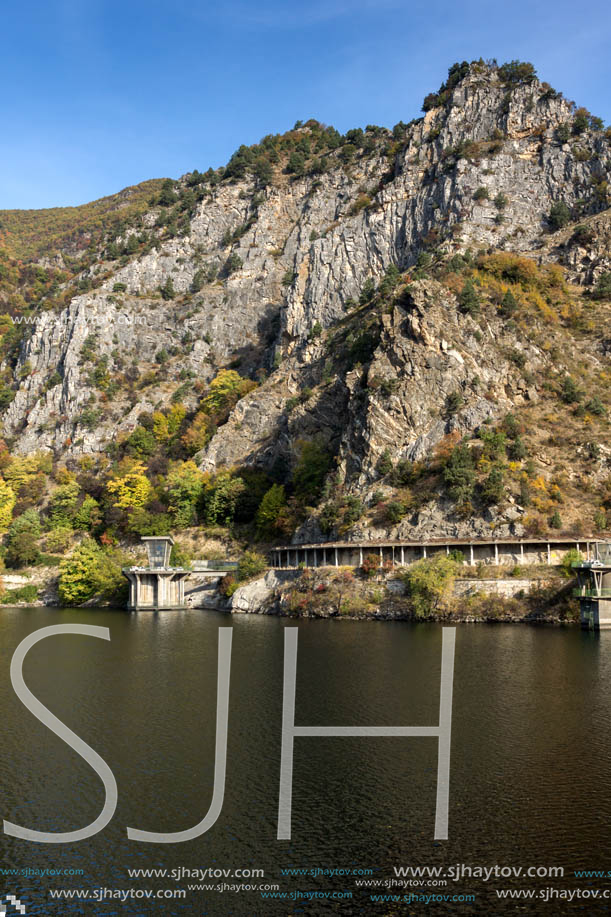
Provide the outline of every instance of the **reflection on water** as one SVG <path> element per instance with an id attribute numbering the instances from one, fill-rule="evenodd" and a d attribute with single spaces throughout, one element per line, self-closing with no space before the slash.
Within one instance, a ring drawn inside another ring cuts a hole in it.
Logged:
<path id="1" fill-rule="evenodd" d="M 69 846 L 39 845 L 0 835 L 1 868 L 83 869 L 83 876 L 4 879 L 6 891 L 22 895 L 30 914 L 236 914 L 416 913 L 418 907 L 373 905 L 349 880 L 280 877 L 280 867 L 373 867 L 375 878 L 391 878 L 393 865 L 564 865 L 567 880 L 540 880 L 540 886 L 575 887 L 573 869 L 608 868 L 610 849 L 610 759 L 611 633 L 596 637 L 576 630 L 504 625 L 460 625 L 457 632 L 450 802 L 449 841 L 433 842 L 437 740 L 426 738 L 296 738 L 291 841 L 276 842 L 283 662 L 283 628 L 299 626 L 296 724 L 307 725 L 437 725 L 442 626 L 384 622 L 293 621 L 253 616 L 230 617 L 202 611 L 130 614 L 108 611 L 3 608 L 0 612 L 0 698 L 2 713 L 0 780 L 3 817 L 22 826 L 48 831 L 69 831 L 93 821 L 103 802 L 103 784 L 85 763 L 20 705 L 9 683 L 9 663 L 16 645 L 35 629 L 55 623 L 85 623 L 110 627 L 111 643 L 73 635 L 49 638 L 32 649 L 23 668 L 27 685 L 41 700 L 109 763 L 119 784 L 119 804 L 113 822 L 98 836 Z M 264 868 L 265 880 L 285 890 L 353 890 L 353 902 L 271 903 L 252 893 L 193 892 L 182 902 L 49 903 L 48 888 L 186 888 L 185 880 L 129 880 L 126 867 L 179 867 Z M 206 835 L 189 843 L 160 846 L 127 841 L 125 826 L 156 832 L 179 831 L 199 822 L 207 810 L 212 794 L 215 729 L 217 628 L 234 627 L 226 794 L 220 819 Z M 438 904 L 429 913 L 514 913 L 516 906 L 491 898 L 495 882 L 453 885 L 445 892 L 475 892 L 476 905 Z M 561 913 L 557 906 L 520 902 L 520 914 Z M 512 888 L 510 880 L 498 880 L 495 887 Z M 519 881 L 513 887 L 536 887 Z"/>

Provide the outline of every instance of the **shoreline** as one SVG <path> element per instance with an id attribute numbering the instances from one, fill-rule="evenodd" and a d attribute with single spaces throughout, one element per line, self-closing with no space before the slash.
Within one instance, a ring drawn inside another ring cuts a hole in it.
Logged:
<path id="1" fill-rule="evenodd" d="M 573 595 L 574 580 L 557 569 L 507 567 L 487 569 L 468 568 L 459 575 L 432 567 L 424 582 L 412 581 L 410 574 L 416 567 L 367 575 L 345 567 L 338 570 L 331 568 L 280 570 L 271 568 L 242 581 L 220 575 L 211 579 L 192 573 L 185 595 L 185 610 L 197 610 L 228 614 L 255 614 L 296 619 L 340 619 L 362 621 L 392 621 L 449 623 L 496 623 L 562 625 L 581 625 L 579 606 Z M 61 604 L 56 582 L 47 581 L 36 598 L 32 595 L 14 596 L 17 601 L 6 601 L 6 608 L 55 608 L 129 610 L 122 595 L 99 594 L 78 605 Z"/>
<path id="2" fill-rule="evenodd" d="M 186 612 L 210 612 L 219 613 L 230 617 L 236 615 L 257 615 L 263 617 L 276 617 L 291 620 L 344 621 L 359 621 L 409 623 L 434 623 L 450 625 L 461 624 L 509 624 L 539 626 L 561 626 L 580 627 L 579 610 L 575 611 L 574 616 L 546 615 L 528 615 L 518 616 L 510 614 L 467 615 L 463 614 L 442 613 L 422 617 L 409 612 L 395 613 L 381 611 L 360 614 L 337 613 L 332 610 L 328 613 L 305 612 L 301 613 L 279 610 L 253 610 L 247 611 L 220 605 L 207 605 L 203 607 L 188 606 L 180 610 L 166 610 L 170 613 L 179 614 Z M 134 610 L 120 607 L 112 603 L 102 603 L 68 606 L 39 602 L 37 603 L 18 603 L 14 605 L 7 604 L 0 607 L 9 610 L 21 610 L 41 608 L 83 611 L 111 610 L 127 614 L 152 614 L 167 613 L 164 609 L 155 610 L 151 609 Z"/>

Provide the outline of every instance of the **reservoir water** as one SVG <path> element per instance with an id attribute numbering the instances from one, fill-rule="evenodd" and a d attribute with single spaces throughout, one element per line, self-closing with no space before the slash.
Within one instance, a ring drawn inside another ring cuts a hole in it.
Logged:
<path id="1" fill-rule="evenodd" d="M 0 609 L 1 813 L 9 822 L 43 831 L 69 831 L 92 822 L 103 806 L 104 787 L 94 771 L 23 706 L 12 690 L 8 670 L 15 647 L 29 634 L 48 625 L 77 623 L 109 627 L 111 642 L 73 635 L 52 636 L 30 650 L 23 669 L 29 690 L 106 760 L 118 782 L 119 801 L 113 821 L 97 836 L 68 845 L 37 844 L 0 834 L 0 892 L 17 896 L 26 906 L 26 915 L 187 915 L 607 913 L 611 900 L 498 899 L 498 889 L 609 889 L 609 881 L 575 878 L 574 871 L 611 869 L 611 632 L 594 635 L 577 629 L 510 625 L 458 625 L 456 638 L 448 841 L 433 841 L 438 743 L 435 738 L 297 738 L 295 742 L 291 841 L 276 841 L 283 680 L 283 630 L 298 627 L 296 723 L 300 725 L 434 725 L 438 723 L 442 625 L 330 620 L 303 621 L 198 611 L 128 614 L 120 610 Z M 179 831 L 200 822 L 211 802 L 214 772 L 218 628 L 233 627 L 226 791 L 220 818 L 207 834 L 183 844 L 155 845 L 127 840 L 126 827 L 159 832 Z M 366 887 L 356 882 L 395 879 L 394 866 L 476 867 L 563 867 L 565 876 L 462 878 L 440 886 Z M 231 889 L 190 889 L 184 899 L 52 899 L 51 890 L 177 890 L 200 884 L 235 886 Z M 371 894 L 475 895 L 475 901 L 372 902 Z M 170 871 L 208 869 L 263 870 L 264 876 L 193 879 Z M 167 869 L 167 876 L 129 878 L 128 869 Z M 297 892 L 351 892 L 352 898 L 297 897 Z M 263 898 L 261 889 L 271 885 L 295 898 Z M 312 874 L 318 869 L 347 870 L 345 875 Z M 283 875 L 285 869 L 307 869 L 311 874 Z"/>

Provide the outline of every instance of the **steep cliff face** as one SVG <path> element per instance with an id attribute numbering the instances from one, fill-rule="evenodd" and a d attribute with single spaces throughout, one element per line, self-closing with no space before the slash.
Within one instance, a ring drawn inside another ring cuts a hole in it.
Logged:
<path id="1" fill-rule="evenodd" d="M 568 280 L 586 288 L 610 270 L 607 184 L 610 168 L 609 137 L 589 120 L 577 125 L 574 106 L 535 79 L 507 84 L 496 67 L 473 66 L 424 117 L 392 133 L 377 128 L 369 147 L 330 152 L 326 166 L 296 178 L 277 165 L 272 183 L 263 183 L 250 173 L 211 185 L 193 209 L 185 232 L 168 238 L 158 229 L 160 208 L 154 206 L 139 223 L 155 242 L 145 252 L 116 262 L 101 256 L 82 275 L 91 289 L 74 297 L 63 311 L 41 311 L 24 338 L 14 369 L 19 385 L 3 416 L 4 433 L 21 454 L 44 448 L 66 457 L 98 453 L 135 427 L 141 414 L 170 404 L 177 391 L 188 412 L 196 410 L 198 397 L 189 381 L 209 382 L 222 367 L 233 366 L 262 383 L 240 401 L 196 458 L 203 470 L 248 465 L 290 468 L 299 440 L 316 437 L 333 453 L 340 476 L 351 488 L 366 491 L 375 482 L 380 458 L 389 450 L 394 460 L 422 461 L 448 436 L 466 434 L 520 406 L 538 403 L 543 376 L 556 365 L 547 341 L 494 310 L 479 318 L 459 306 L 461 284 L 451 270 L 449 283 L 426 272 L 431 257 L 441 263 L 459 254 L 491 251 L 522 253 L 541 265 L 557 262 L 565 266 Z M 363 291 L 397 269 L 406 290 L 380 301 L 376 315 Z M 597 338 L 573 342 L 585 360 L 602 367 L 606 354 Z M 96 372 L 120 383 L 96 385 Z M 588 225 L 575 238 L 576 216 Z M 553 221 L 554 205 L 569 215 Z"/>

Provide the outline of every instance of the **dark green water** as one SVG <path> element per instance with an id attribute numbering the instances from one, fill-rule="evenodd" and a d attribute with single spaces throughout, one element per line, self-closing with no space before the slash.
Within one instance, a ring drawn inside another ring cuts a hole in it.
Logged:
<path id="1" fill-rule="evenodd" d="M 437 742 L 431 738 L 297 738 L 295 746 L 292 841 L 276 841 L 283 667 L 283 629 L 298 625 L 297 725 L 437 725 L 442 626 L 383 622 L 295 621 L 253 616 L 230 617 L 202 611 L 129 615 L 120 611 L 0 609 L 1 808 L 3 819 L 42 831 L 69 831 L 93 821 L 103 805 L 103 786 L 91 768 L 28 712 L 13 693 L 8 675 L 11 656 L 23 637 L 49 624 L 82 623 L 109 627 L 111 642 L 70 635 L 50 638 L 32 649 L 24 667 L 25 681 L 36 696 L 107 761 L 119 784 L 119 803 L 112 823 L 97 836 L 73 845 L 42 845 L 0 835 L 0 868 L 83 869 L 82 876 L 44 878 L 0 875 L 0 892 L 17 894 L 27 905 L 26 914 L 180 915 L 495 913 L 606 913 L 603 903 L 502 902 L 494 896 L 494 888 L 606 888 L 602 883 L 573 877 L 574 869 L 611 869 L 611 634 L 595 636 L 572 629 L 461 625 L 457 631 L 453 713 L 449 841 L 433 841 Z M 427 892 L 476 894 L 475 904 L 377 904 L 349 878 L 281 878 L 281 867 L 373 868 L 373 878 L 392 878 L 392 866 L 454 865 L 563 866 L 564 879 L 465 881 Z M 282 891 L 352 890 L 352 901 L 268 901 L 257 892 L 191 892 L 184 901 L 51 902 L 48 889 L 182 889 L 197 879 L 129 879 L 126 868 L 264 868 L 265 879 L 230 879 L 226 882 L 278 883 Z M 128 841 L 125 826 L 152 831 L 179 831 L 201 821 L 212 795 L 215 729 L 217 628 L 233 627 L 227 782 L 222 814 L 210 832 L 191 842 L 161 846 Z"/>

